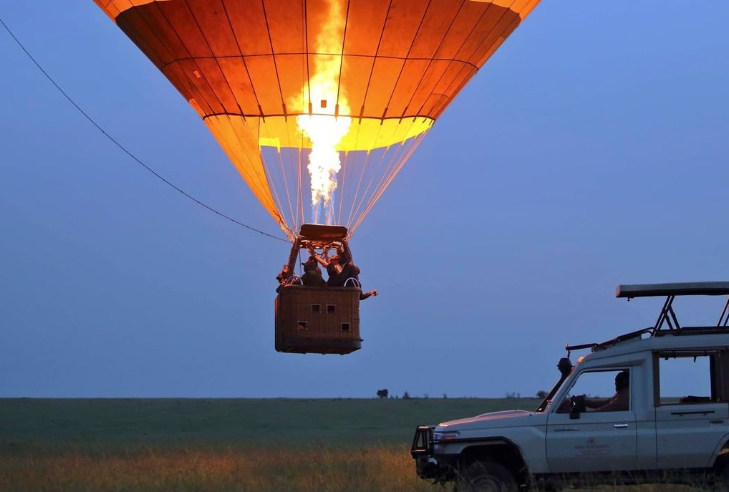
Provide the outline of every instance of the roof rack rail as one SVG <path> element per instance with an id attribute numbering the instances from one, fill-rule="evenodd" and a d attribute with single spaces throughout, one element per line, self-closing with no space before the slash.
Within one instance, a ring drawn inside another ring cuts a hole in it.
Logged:
<path id="1" fill-rule="evenodd" d="M 651 336 L 658 337 L 669 335 L 677 336 L 688 335 L 697 335 L 724 334 L 729 333 L 729 327 L 723 326 L 695 326 L 693 327 L 682 327 L 679 329 L 663 329 L 655 331 Z"/>
<path id="2" fill-rule="evenodd" d="M 667 296 L 653 329 L 652 337 L 662 330 L 664 325 L 668 325 L 669 330 L 681 330 L 681 326 L 672 306 L 676 296 L 688 296 L 707 295 L 711 296 L 724 295 L 729 295 L 729 282 L 688 282 L 684 283 L 645 284 L 625 285 L 619 285 L 616 292 L 616 297 L 630 299 L 638 297 L 648 297 Z M 716 328 L 726 327 L 729 325 L 729 297 L 728 297 L 717 323 Z"/>
<path id="3" fill-rule="evenodd" d="M 652 327 L 639 330 L 627 333 L 606 341 L 598 343 L 592 343 L 572 346 L 566 345 L 565 348 L 568 352 L 568 358 L 571 351 L 582 350 L 589 348 L 594 352 L 608 347 L 613 346 L 625 341 L 634 339 L 641 338 L 643 334 L 654 331 Z"/>

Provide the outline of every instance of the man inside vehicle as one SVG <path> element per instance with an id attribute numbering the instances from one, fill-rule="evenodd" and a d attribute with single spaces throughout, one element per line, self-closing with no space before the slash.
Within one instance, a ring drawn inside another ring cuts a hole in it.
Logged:
<path id="1" fill-rule="evenodd" d="M 615 386 L 616 392 L 614 396 L 608 399 L 592 399 L 584 398 L 584 403 L 587 408 L 597 412 L 625 411 L 629 410 L 629 397 L 630 391 L 629 389 L 630 379 L 628 370 L 623 370 L 616 375 L 615 380 Z"/>
<path id="2" fill-rule="evenodd" d="M 584 395 L 574 396 L 570 399 L 565 399 L 560 405 L 556 412 L 559 413 L 569 413 L 571 409 L 575 409 L 579 412 L 583 412 L 589 409 L 593 412 L 604 412 L 625 411 L 629 410 L 630 391 L 629 387 L 630 383 L 630 376 L 628 370 L 623 370 L 616 375 L 615 380 L 615 387 L 616 391 L 615 395 L 610 398 L 588 398 Z"/>

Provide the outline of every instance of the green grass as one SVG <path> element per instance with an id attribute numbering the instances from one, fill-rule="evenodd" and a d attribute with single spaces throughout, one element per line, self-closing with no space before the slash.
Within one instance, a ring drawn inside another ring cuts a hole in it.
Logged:
<path id="1" fill-rule="evenodd" d="M 159 448 L 170 449 L 248 447 L 353 447 L 377 445 L 392 446 L 409 445 L 416 424 L 428 424 L 495 411 L 519 407 L 533 410 L 538 404 L 536 399 L 509 400 L 495 399 L 175 399 L 0 399 L 0 456 L 31 450 L 66 450 L 70 447 L 82 452 Z"/>

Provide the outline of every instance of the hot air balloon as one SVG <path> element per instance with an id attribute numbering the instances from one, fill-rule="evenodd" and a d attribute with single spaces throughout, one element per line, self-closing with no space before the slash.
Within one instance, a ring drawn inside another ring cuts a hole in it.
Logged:
<path id="1" fill-rule="evenodd" d="M 347 242 L 435 122 L 458 93 L 540 0 L 94 0 L 172 83 L 204 121 L 256 197 L 294 244 L 288 266 L 293 270 L 300 248 L 347 248 Z M 359 299 L 328 301 L 326 296 L 313 302 L 302 287 L 302 299 L 277 299 L 277 350 L 347 353 L 359 348 Z M 337 318 L 329 324 L 311 321 L 315 316 Z M 338 310 L 341 303 L 349 305 L 335 316 L 326 309 Z M 316 340 L 300 350 L 298 340 Z"/>

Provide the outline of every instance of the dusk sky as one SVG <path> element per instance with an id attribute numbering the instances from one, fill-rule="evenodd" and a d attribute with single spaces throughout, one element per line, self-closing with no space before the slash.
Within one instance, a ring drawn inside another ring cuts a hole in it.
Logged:
<path id="1" fill-rule="evenodd" d="M 565 343 L 597 342 L 653 324 L 663 299 L 618 300 L 613 296 L 619 283 L 729 280 L 729 123 L 728 2 L 543 0 L 447 109 L 358 230 L 350 243 L 366 289 L 376 288 L 381 295 L 361 303 L 363 349 L 348 356 L 280 354 L 274 351 L 275 276 L 288 257 L 289 246 L 235 225 L 198 206 L 152 176 L 106 139 L 49 83 L 4 30 L 0 29 L 0 235 L 0 397 L 372 397 L 383 387 L 393 394 L 503 397 L 507 391 L 530 396 L 553 385 Z M 202 201 L 250 226 L 281 235 L 195 112 L 160 72 L 91 0 L 0 0 L 0 16 L 59 85 L 116 140 L 163 176 Z M 676 301 L 677 313 L 690 325 L 716 323 L 724 300 L 715 297 L 697 302 Z"/>

